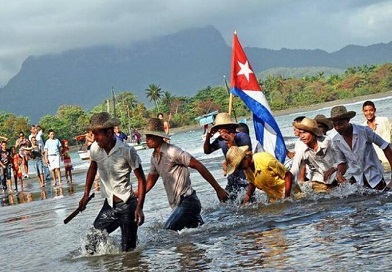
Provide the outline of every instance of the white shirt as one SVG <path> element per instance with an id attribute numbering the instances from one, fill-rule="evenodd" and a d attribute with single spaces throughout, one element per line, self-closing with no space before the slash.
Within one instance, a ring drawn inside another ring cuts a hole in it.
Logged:
<path id="1" fill-rule="evenodd" d="M 389 144 L 367 126 L 362 126 L 354 124 L 350 124 L 353 126 L 353 131 L 352 148 L 347 144 L 342 135 L 338 134 L 333 138 L 333 142 L 337 155 L 337 162 L 338 164 L 347 162 L 348 168 L 345 175 L 347 178 L 354 177 L 357 182 L 362 185 L 364 184 L 363 179 L 364 174 L 370 186 L 373 188 L 383 179 L 383 168 L 373 146 L 373 143 L 380 147 L 381 149 L 385 149 Z"/>
<path id="2" fill-rule="evenodd" d="M 308 167 L 311 181 L 316 181 L 328 184 L 332 184 L 332 183 L 336 176 L 336 172 L 329 177 L 328 180 L 324 180 L 324 173 L 328 170 L 334 166 L 334 158 L 336 155 L 334 150 L 332 146 L 332 142 L 330 138 L 326 136 L 320 136 L 322 137 L 317 137 L 318 147 L 316 151 L 310 148 L 304 144 L 305 148 L 297 148 L 290 171 L 297 180 L 300 167 L 302 161 L 304 161 Z"/>
<path id="3" fill-rule="evenodd" d="M 391 130 L 392 128 L 391 123 L 388 117 L 382 117 L 376 116 L 375 119 L 376 126 L 374 131 L 386 141 L 390 143 L 391 141 Z M 389 162 L 384 153 L 382 149 L 380 149 L 377 145 L 373 144 L 373 146 L 374 146 L 379 159 L 384 163 L 389 163 Z M 363 124 L 364 126 L 368 126 L 367 121 L 367 119 Z"/>
<path id="4" fill-rule="evenodd" d="M 101 195 L 107 199 L 110 206 L 113 207 L 113 196 L 115 195 L 123 201 L 126 202 L 132 196 L 134 196 L 130 179 L 131 170 L 137 168 L 141 165 L 141 161 L 135 149 L 132 147 L 116 139 L 116 144 L 110 151 L 108 155 L 105 150 L 99 147 L 95 141 L 91 146 L 90 153 L 91 160 L 96 162 L 98 167 L 98 172 L 100 177 Z"/>

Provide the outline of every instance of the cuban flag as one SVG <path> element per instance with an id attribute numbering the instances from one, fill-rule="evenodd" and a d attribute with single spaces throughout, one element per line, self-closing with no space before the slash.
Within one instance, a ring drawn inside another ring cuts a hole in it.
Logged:
<path id="1" fill-rule="evenodd" d="M 263 146 L 264 150 L 274 155 L 280 162 L 284 162 L 286 155 L 286 148 L 284 139 L 276 122 L 272 114 L 268 103 L 249 62 L 237 37 L 236 32 L 234 34 L 232 54 L 231 77 L 231 93 L 241 98 L 249 109 L 253 112 L 253 119 L 256 138 Z"/>

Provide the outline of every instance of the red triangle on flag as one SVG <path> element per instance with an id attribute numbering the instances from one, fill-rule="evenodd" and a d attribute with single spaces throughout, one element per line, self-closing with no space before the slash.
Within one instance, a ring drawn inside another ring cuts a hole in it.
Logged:
<path id="1" fill-rule="evenodd" d="M 237 37 L 236 33 L 234 33 L 233 44 L 232 56 L 231 73 L 231 83 L 232 87 L 243 90 L 249 90 L 262 91 L 256 77 L 250 64 Z"/>

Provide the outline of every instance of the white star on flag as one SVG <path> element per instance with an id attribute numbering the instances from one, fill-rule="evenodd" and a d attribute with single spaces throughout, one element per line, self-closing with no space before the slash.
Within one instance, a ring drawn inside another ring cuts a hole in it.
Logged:
<path id="1" fill-rule="evenodd" d="M 253 73 L 253 72 L 249 67 L 248 61 L 244 62 L 246 63 L 244 64 L 239 61 L 237 61 L 241 68 L 237 75 L 245 75 L 245 76 L 249 82 L 249 74 Z"/>

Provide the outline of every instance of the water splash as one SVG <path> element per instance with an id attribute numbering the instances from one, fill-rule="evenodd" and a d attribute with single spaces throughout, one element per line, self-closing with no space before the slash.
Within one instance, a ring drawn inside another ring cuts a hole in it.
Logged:
<path id="1" fill-rule="evenodd" d="M 82 239 L 81 242 L 82 245 L 80 250 L 82 255 L 97 255 L 114 254 L 121 253 L 121 249 L 119 245 L 116 240 L 107 233 L 106 230 L 102 231 L 94 228 L 90 228 L 85 238 Z"/>

